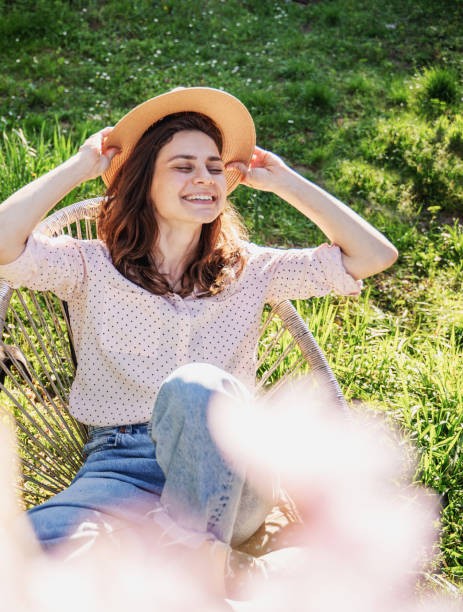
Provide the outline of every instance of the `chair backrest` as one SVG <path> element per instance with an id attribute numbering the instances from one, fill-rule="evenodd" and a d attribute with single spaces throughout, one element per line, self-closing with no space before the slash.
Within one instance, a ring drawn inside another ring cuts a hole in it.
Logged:
<path id="1" fill-rule="evenodd" d="M 50 292 L 37 292 L 26 289 L 12 290 L 5 281 L 0 282 L 0 410 L 15 422 L 22 465 L 23 482 L 18 485 L 25 507 L 35 505 L 68 486 L 83 461 L 81 450 L 87 435 L 86 428 L 72 417 L 67 410 L 68 397 L 75 370 L 75 358 L 73 354 L 72 334 L 67 313 L 67 305 Z M 310 370 L 317 382 L 321 385 L 328 400 L 342 409 L 346 409 L 346 404 L 338 384 L 324 356 L 306 325 L 291 303 L 287 300 L 277 304 L 268 305 L 264 312 L 258 349 L 257 386 L 260 393 L 271 393 L 297 372 Z M 102 201 L 100 197 L 79 202 L 57 211 L 42 221 L 37 230 L 51 236 L 67 233 L 81 239 L 96 238 L 95 219 Z"/>

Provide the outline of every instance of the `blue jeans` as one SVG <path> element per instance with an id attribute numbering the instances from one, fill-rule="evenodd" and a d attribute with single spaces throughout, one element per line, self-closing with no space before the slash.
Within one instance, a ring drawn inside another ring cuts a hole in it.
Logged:
<path id="1" fill-rule="evenodd" d="M 149 526 L 154 510 L 162 510 L 177 526 L 201 534 L 208 534 L 233 546 L 242 543 L 256 531 L 275 502 L 278 491 L 275 486 L 266 496 L 258 494 L 240 473 L 232 468 L 222 456 L 210 435 L 208 421 L 211 410 L 233 409 L 233 402 L 246 402 L 252 410 L 252 402 L 249 392 L 237 379 L 213 365 L 192 363 L 178 368 L 162 384 L 156 399 L 150 424 L 141 424 L 90 428 L 89 440 L 83 449 L 86 460 L 69 487 L 46 502 L 28 511 L 32 525 L 44 549 L 51 550 L 58 544 L 64 543 L 85 524 L 96 525 L 104 531 L 112 531 L 129 526 Z"/>

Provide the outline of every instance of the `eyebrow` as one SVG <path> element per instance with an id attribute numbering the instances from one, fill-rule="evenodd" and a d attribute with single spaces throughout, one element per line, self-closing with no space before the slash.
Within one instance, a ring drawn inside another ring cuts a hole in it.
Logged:
<path id="1" fill-rule="evenodd" d="M 196 156 L 192 155 L 185 154 L 181 154 L 173 157 L 168 160 L 168 162 L 170 162 L 178 158 L 186 159 L 191 160 L 196 160 L 197 158 Z M 211 156 L 207 158 L 207 161 L 218 161 L 222 162 L 223 160 L 219 157 L 215 156 Z"/>

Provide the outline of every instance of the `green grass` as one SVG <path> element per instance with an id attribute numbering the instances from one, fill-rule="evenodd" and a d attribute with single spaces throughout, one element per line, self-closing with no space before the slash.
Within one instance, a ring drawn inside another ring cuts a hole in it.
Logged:
<path id="1" fill-rule="evenodd" d="M 448 504 L 442 514 L 441 569 L 448 578 L 460 585 L 463 574 L 463 460 L 460 455 L 463 439 L 463 295 L 462 291 L 463 263 L 463 119 L 461 63 L 463 5 L 432 0 L 327 0 L 322 2 L 217 0 L 166 2 L 131 1 L 0 0 L 0 49 L 3 73 L 0 83 L 0 128 L 5 132 L 0 147 L 0 200 L 73 154 L 86 135 L 114 123 L 135 104 L 175 86 L 204 85 L 223 88 L 241 98 L 255 116 L 259 146 L 275 151 L 305 176 L 321 184 L 365 216 L 395 243 L 401 254 L 395 267 L 365 282 L 367 290 L 359 300 L 328 298 L 298 304 L 328 357 L 349 400 L 362 400 L 388 417 L 418 448 L 417 479 L 447 496 Z M 239 187 L 233 196 L 255 240 L 263 244 L 290 246 L 312 245 L 324 240 L 319 230 L 290 206 L 274 196 Z M 103 192 L 103 185 L 99 179 L 80 186 L 59 205 Z"/>

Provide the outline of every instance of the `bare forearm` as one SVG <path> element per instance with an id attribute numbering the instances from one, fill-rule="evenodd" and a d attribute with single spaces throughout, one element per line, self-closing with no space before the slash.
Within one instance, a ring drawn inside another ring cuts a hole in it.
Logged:
<path id="1" fill-rule="evenodd" d="M 104 143 L 112 128 L 106 127 L 88 138 L 80 148 L 78 153 L 56 168 L 20 189 L 12 195 L 0 205 L 0 264 L 6 264 L 16 259 L 23 251 L 28 237 L 39 222 L 58 202 L 77 186 L 82 183 L 98 176 L 107 169 L 113 156 L 119 151 L 113 147 L 106 150 Z"/>
<path id="2" fill-rule="evenodd" d="M 289 168 L 279 176 L 281 177 L 274 191 L 277 195 L 288 202 L 317 225 L 332 242 L 340 246 L 344 265 L 347 271 L 357 279 L 366 277 L 376 273 L 386 268 L 394 262 L 397 257 L 397 250 L 382 234 L 347 206 L 325 191 Z"/>
<path id="3" fill-rule="evenodd" d="M 0 263 L 7 263 L 17 258 L 23 250 L 28 237 L 38 223 L 53 207 L 58 202 L 77 186 L 85 180 L 86 171 L 78 154 L 46 174 L 21 188 L 0 205 Z"/>
<path id="4" fill-rule="evenodd" d="M 272 152 L 256 147 L 253 157 L 249 166 L 240 161 L 234 161 L 227 164 L 226 169 L 237 168 L 242 174 L 242 183 L 252 188 L 267 191 L 271 191 L 292 205 L 321 228 L 330 240 L 341 248 L 344 267 L 355 279 L 365 278 L 390 266 L 397 257 L 397 250 L 383 235 L 348 207 L 319 187 L 309 181 L 290 168 L 277 156 Z"/>

